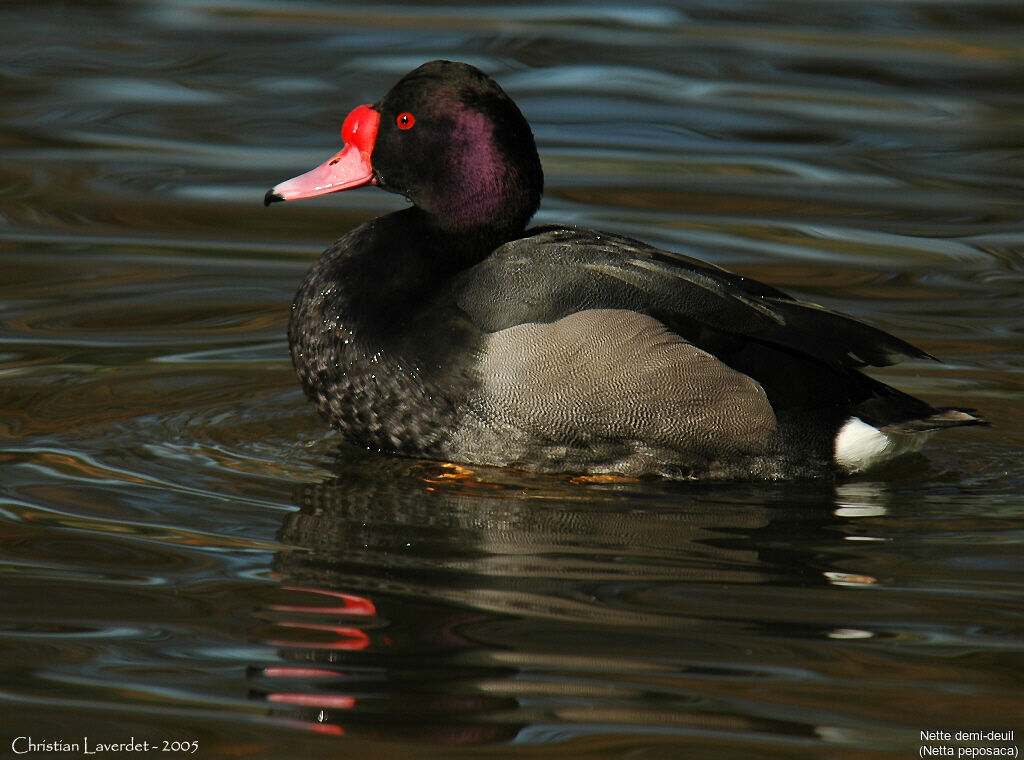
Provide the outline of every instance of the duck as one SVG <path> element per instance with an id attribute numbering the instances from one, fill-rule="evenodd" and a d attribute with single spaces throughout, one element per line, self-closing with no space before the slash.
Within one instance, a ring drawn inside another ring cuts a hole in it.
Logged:
<path id="1" fill-rule="evenodd" d="M 515 103 L 491 76 L 466 63 L 440 60 L 425 63 L 402 77 L 378 102 L 355 107 L 341 125 L 342 149 L 324 163 L 266 191 L 266 206 L 370 185 L 404 196 L 410 205 L 357 226 L 328 247 L 307 273 L 293 302 L 288 331 L 292 360 L 306 394 L 329 424 L 350 444 L 392 455 L 556 474 L 713 480 L 778 480 L 840 477 L 870 470 L 921 448 L 932 432 L 987 423 L 975 410 L 933 406 L 865 374 L 865 368 L 934 357 L 893 335 L 718 266 L 617 234 L 557 223 L 527 228 L 541 201 L 544 175 L 531 127 Z"/>

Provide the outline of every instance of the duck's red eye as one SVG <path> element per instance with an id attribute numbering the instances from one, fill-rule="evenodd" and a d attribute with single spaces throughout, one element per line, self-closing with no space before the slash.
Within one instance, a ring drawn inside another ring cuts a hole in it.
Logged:
<path id="1" fill-rule="evenodd" d="M 400 129 L 407 130 L 413 126 L 415 122 L 415 118 L 410 112 L 402 112 L 396 119 L 396 124 Z"/>

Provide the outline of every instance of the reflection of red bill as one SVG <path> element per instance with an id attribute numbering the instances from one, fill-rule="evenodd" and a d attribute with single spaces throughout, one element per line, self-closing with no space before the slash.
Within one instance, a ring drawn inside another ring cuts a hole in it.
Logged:
<path id="1" fill-rule="evenodd" d="M 357 701 L 354 697 L 338 695 L 328 695 L 312 693 L 271 693 L 266 696 L 269 702 L 299 706 L 316 707 L 327 709 L 352 709 Z"/>
<path id="2" fill-rule="evenodd" d="M 262 669 L 262 675 L 273 678 L 309 678 L 332 677 L 344 677 L 343 673 L 333 670 L 314 668 L 283 666 L 273 666 Z"/>
<path id="3" fill-rule="evenodd" d="M 312 732 L 335 736 L 341 736 L 345 735 L 345 729 L 341 726 L 335 724 L 319 723 L 309 723 L 304 725 L 306 725 Z"/>
<path id="4" fill-rule="evenodd" d="M 333 633 L 340 637 L 337 641 L 330 642 L 316 641 L 273 640 L 265 642 L 270 646 L 291 647 L 301 647 L 315 649 L 327 649 L 357 651 L 365 649 L 370 645 L 369 636 L 361 629 L 349 626 L 343 626 L 287 621 L 277 622 L 277 626 L 314 631 L 324 631 Z"/>
<path id="5" fill-rule="evenodd" d="M 339 614 L 362 616 L 374 616 L 378 613 L 373 602 L 367 598 L 351 594 L 315 588 L 291 586 L 284 586 L 283 589 L 290 591 L 298 591 L 325 596 L 341 601 L 344 606 L 329 607 L 297 605 L 270 605 L 270 609 L 280 612 Z"/>

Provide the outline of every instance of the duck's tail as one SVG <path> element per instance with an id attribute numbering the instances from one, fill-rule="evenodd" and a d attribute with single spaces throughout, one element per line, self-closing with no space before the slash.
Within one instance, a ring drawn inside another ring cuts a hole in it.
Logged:
<path id="1" fill-rule="evenodd" d="M 835 438 L 834 449 L 835 462 L 848 473 L 862 472 L 906 454 L 919 451 L 932 434 L 945 428 L 990 424 L 973 410 L 954 408 L 937 408 L 928 416 L 875 427 L 854 416 L 846 420 Z"/>
<path id="2" fill-rule="evenodd" d="M 965 426 L 986 425 L 991 424 L 975 410 L 950 407 L 935 408 L 933 414 L 923 418 L 904 421 L 884 426 L 879 429 L 884 433 L 894 435 L 913 435 L 923 433 L 929 433 L 948 428 Z"/>

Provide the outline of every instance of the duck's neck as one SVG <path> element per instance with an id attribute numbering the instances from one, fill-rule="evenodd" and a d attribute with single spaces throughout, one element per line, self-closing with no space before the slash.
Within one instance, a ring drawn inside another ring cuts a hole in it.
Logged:
<path id="1" fill-rule="evenodd" d="M 314 353 L 322 357 L 330 342 L 347 354 L 346 362 L 361 362 L 365 356 L 390 355 L 398 362 L 406 358 L 399 354 L 412 349 L 408 336 L 417 332 L 417 322 L 435 309 L 459 273 L 485 259 L 495 248 L 523 230 L 500 230 L 493 226 L 453 230 L 442 228 L 429 216 L 414 206 L 367 222 L 344 236 L 312 266 L 295 299 L 289 333 L 296 362 L 312 360 Z"/>
<path id="2" fill-rule="evenodd" d="M 339 283 L 346 294 L 351 317 L 372 326 L 381 326 L 402 320 L 417 311 L 458 273 L 483 261 L 497 247 L 520 234 L 522 229 L 502 230 L 493 226 L 467 227 L 451 229 L 438 225 L 434 218 L 414 206 L 374 220 L 353 232 L 354 239 L 344 253 L 340 251 L 333 264 Z"/>

